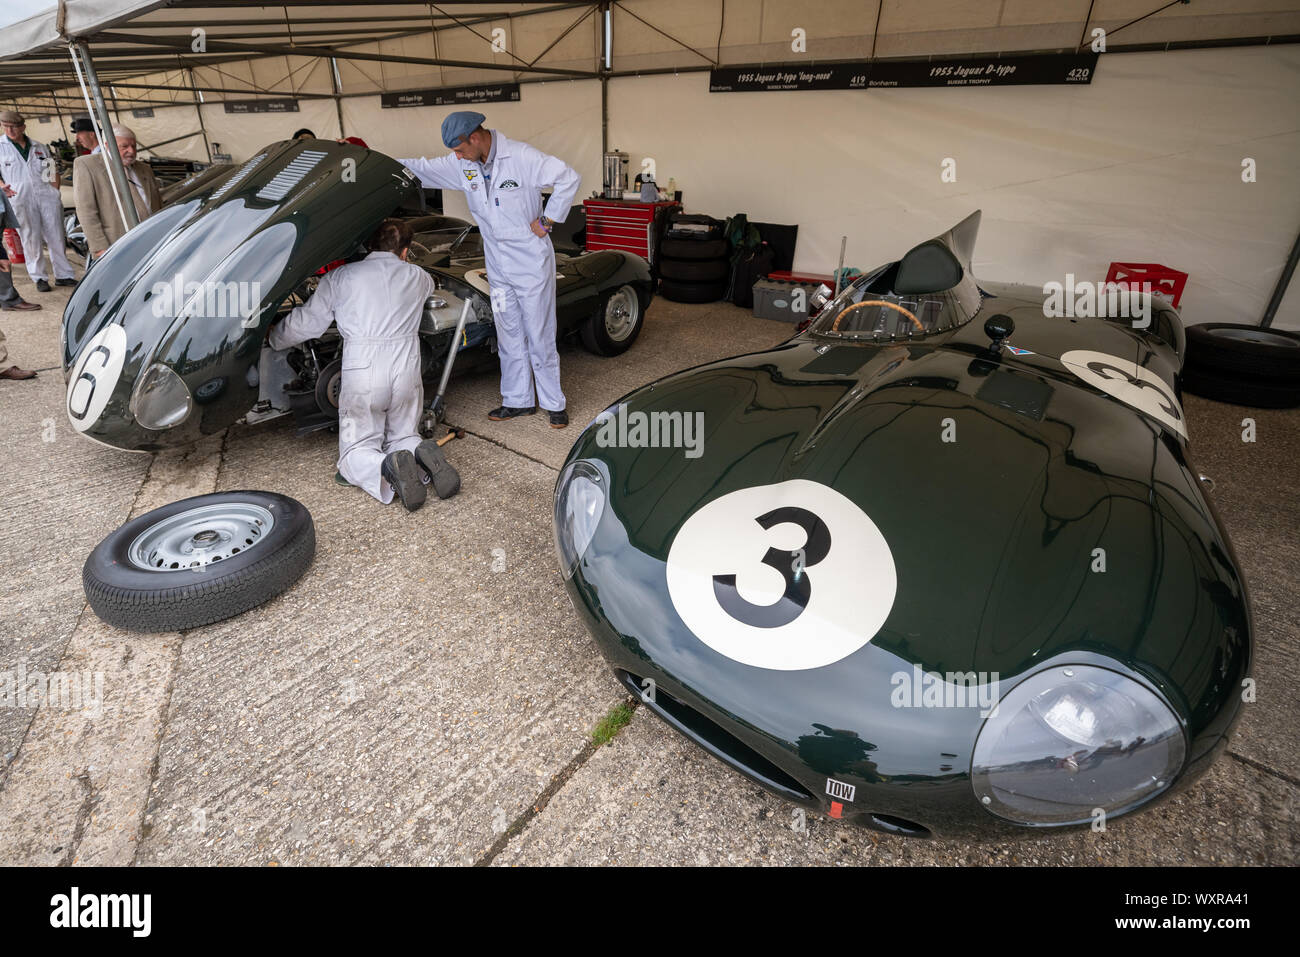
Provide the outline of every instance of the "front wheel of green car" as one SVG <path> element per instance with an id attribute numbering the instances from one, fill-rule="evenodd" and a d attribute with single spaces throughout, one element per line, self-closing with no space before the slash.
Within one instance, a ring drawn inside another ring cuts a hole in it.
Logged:
<path id="1" fill-rule="evenodd" d="M 643 323 L 643 311 L 640 299 L 634 287 L 630 285 L 623 285 L 603 299 L 600 307 L 582 328 L 581 333 L 584 344 L 588 350 L 598 355 L 609 357 L 619 355 L 628 349 L 640 333 Z"/>

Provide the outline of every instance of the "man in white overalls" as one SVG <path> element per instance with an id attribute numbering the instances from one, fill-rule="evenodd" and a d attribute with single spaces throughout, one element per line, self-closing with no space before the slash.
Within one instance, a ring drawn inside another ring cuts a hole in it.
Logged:
<path id="1" fill-rule="evenodd" d="M 440 130 L 444 144 L 455 152 L 436 159 L 416 158 L 399 160 L 420 178 L 425 187 L 462 190 L 482 235 L 501 370 L 502 405 L 488 413 L 489 419 L 502 420 L 536 412 L 538 403 L 548 413 L 551 427 L 562 428 L 568 424 L 566 401 L 561 389 L 556 341 L 556 272 L 554 251 L 549 235 L 554 222 L 563 222 L 580 186 L 580 176 L 562 160 L 482 127 L 484 114 L 461 110 L 446 117 Z M 543 213 L 540 192 L 546 187 L 554 189 Z"/>
<path id="2" fill-rule="evenodd" d="M 358 486 L 385 505 L 397 496 L 409 512 L 422 507 L 426 498 L 421 472 L 425 473 L 440 498 L 447 498 L 459 491 L 460 477 L 433 440 L 422 442 L 418 431 L 423 395 L 420 365 L 419 329 L 425 302 L 435 289 L 432 277 L 423 269 L 407 261 L 412 234 L 409 224 L 391 218 L 382 222 L 368 243 L 371 252 L 362 260 L 340 266 L 324 275 L 310 299 L 269 329 L 268 344 L 278 351 L 321 336 L 334 322 L 343 340 L 342 373 L 339 397 L 339 456 L 337 465 L 340 484 Z"/>
<path id="3" fill-rule="evenodd" d="M 19 234 L 28 273 L 40 292 L 52 291 L 45 270 L 42 245 L 48 246 L 57 286 L 76 286 L 73 268 L 67 259 L 59 176 L 52 153 L 47 146 L 26 136 L 24 116 L 12 111 L 0 112 L 0 122 L 5 136 L 0 139 L 0 187 L 10 199 L 20 223 Z"/>

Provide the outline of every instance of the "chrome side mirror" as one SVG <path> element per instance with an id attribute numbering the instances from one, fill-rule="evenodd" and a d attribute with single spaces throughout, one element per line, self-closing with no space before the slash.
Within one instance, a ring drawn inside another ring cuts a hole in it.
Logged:
<path id="1" fill-rule="evenodd" d="M 810 298 L 810 302 L 815 310 L 820 310 L 829 302 L 833 292 L 832 288 L 825 283 L 821 283 L 814 292 Z"/>

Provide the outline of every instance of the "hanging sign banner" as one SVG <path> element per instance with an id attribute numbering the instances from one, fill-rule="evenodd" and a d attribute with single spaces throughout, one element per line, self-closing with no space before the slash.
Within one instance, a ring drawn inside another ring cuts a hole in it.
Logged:
<path id="1" fill-rule="evenodd" d="M 299 105 L 297 99 L 258 99 L 260 100 L 236 101 L 224 101 L 224 109 L 226 113 L 237 114 L 299 112 Z"/>
<path id="2" fill-rule="evenodd" d="M 1063 84 L 1091 84 L 1100 54 L 1090 53 L 1054 54 L 907 60 L 886 60 L 833 63 L 812 66 L 778 65 L 716 68 L 710 71 L 710 92 L 738 92 L 935 87 L 964 87 Z"/>
<path id="3" fill-rule="evenodd" d="M 520 101 L 520 85 L 516 83 L 507 83 L 478 86 L 385 93 L 381 94 L 381 108 L 388 108 L 457 106 L 469 104 Z"/>

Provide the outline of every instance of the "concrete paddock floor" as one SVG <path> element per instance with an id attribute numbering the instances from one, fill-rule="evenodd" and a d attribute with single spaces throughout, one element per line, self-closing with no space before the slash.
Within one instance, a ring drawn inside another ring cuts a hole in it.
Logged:
<path id="1" fill-rule="evenodd" d="M 409 515 L 333 483 L 336 437 L 326 432 L 297 439 L 286 420 L 231 430 L 185 452 L 138 456 L 102 447 L 73 434 L 63 411 L 63 381 L 58 365 L 59 324 L 68 289 L 38 294 L 19 268 L 18 289 L 44 311 L 0 313 L 12 363 L 41 370 L 35 382 L 0 381 L 0 489 L 7 517 L 0 535 L 0 671 L 103 673 L 103 698 L 99 709 L 0 708 L 0 863 L 11 864 L 1185 864 L 1294 864 L 1300 859 L 1296 793 L 1300 790 L 1300 612 L 1295 601 L 1300 565 L 1300 411 L 1247 410 L 1187 397 L 1195 462 L 1218 482 L 1215 499 L 1247 574 L 1255 609 L 1257 702 L 1248 705 L 1229 750 L 1200 782 L 1148 812 L 1113 821 L 1104 833 L 1072 832 L 995 845 L 897 839 L 813 816 L 798 830 L 793 810 L 677 735 L 642 708 L 607 746 L 591 745 L 591 728 L 625 697 L 567 601 L 551 545 L 551 497 L 558 467 L 580 429 L 612 400 L 653 377 L 704 361 L 774 345 L 792 330 L 729 305 L 686 306 L 655 300 L 639 343 L 621 358 L 599 359 L 571 345 L 560 352 L 572 427 L 551 431 L 542 415 L 493 424 L 483 414 L 500 401 L 493 374 L 454 380 L 447 419 L 471 433 L 446 449 L 464 479 L 461 495 Z M 301 500 L 313 514 L 319 548 L 308 574 L 281 597 L 232 620 L 178 634 L 134 635 L 102 624 L 85 604 L 80 567 L 94 544 L 133 515 L 189 495 L 236 488 L 280 491 Z M 1256 442 L 1240 440 L 1245 416 L 1256 420 Z"/>

